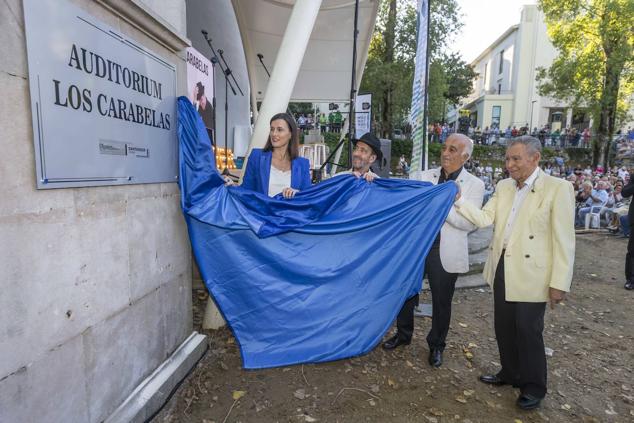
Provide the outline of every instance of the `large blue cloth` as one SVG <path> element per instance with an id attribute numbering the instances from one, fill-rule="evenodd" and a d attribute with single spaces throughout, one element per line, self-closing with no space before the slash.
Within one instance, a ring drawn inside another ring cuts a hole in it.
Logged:
<path id="1" fill-rule="evenodd" d="M 423 275 L 424 259 L 448 213 L 457 189 L 454 184 L 433 185 L 416 181 L 379 179 L 371 183 L 350 175 L 335 177 L 298 193 L 294 199 L 286 200 L 279 195 L 273 198 L 241 187 L 224 187 L 222 177 L 217 173 L 206 132 L 199 116 L 186 98 L 180 97 L 178 103 L 178 131 L 180 142 L 180 182 L 183 209 L 193 250 L 204 281 L 239 344 L 244 368 L 263 368 L 301 363 L 329 361 L 364 354 L 376 346 L 389 327 L 405 300 L 420 291 Z"/>

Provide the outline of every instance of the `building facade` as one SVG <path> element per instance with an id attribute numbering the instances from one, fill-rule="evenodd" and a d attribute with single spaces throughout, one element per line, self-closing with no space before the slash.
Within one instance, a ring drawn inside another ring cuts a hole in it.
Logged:
<path id="1" fill-rule="evenodd" d="M 591 125 L 589 113 L 582 110 L 574 110 L 567 105 L 551 98 L 539 95 L 536 82 L 537 68 L 548 68 L 557 56 L 557 51 L 549 40 L 543 14 L 536 5 L 527 5 L 522 8 L 520 23 L 512 26 L 490 45 L 471 63 L 478 75 L 474 82 L 473 90 L 470 96 L 465 99 L 460 109 L 469 111 L 472 126 L 483 128 L 496 126 L 503 130 L 510 126 L 536 128 L 541 128 L 548 124 L 554 130 L 574 127 L 580 130 Z M 446 119 L 451 123 L 457 120 L 458 110 L 450 110 Z"/>

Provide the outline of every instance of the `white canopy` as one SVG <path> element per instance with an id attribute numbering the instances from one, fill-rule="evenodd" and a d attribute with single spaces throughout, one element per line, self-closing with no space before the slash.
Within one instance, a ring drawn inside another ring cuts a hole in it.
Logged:
<path id="1" fill-rule="evenodd" d="M 355 1 L 351 0 L 323 0 L 310 39 L 291 97 L 292 102 L 332 102 L 349 100 L 350 94 Z M 269 71 L 272 70 L 295 0 L 232 0 L 242 36 L 254 96 L 257 101 L 263 100 L 268 82 L 268 78 L 256 54 L 263 54 L 263 60 Z M 357 77 L 357 88 L 360 83 L 368 52 L 380 0 L 360 0 L 359 6 L 356 73 Z M 319 1 L 317 0 L 299 0 L 303 1 Z"/>

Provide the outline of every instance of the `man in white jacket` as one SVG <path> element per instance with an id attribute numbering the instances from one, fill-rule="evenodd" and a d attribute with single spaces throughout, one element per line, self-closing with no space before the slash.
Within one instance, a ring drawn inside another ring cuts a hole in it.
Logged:
<path id="1" fill-rule="evenodd" d="M 469 268 L 468 245 L 468 233 L 476 228 L 452 207 L 443 226 L 427 256 L 425 264 L 425 272 L 429 281 L 432 297 L 432 326 L 427 338 L 429 349 L 429 364 L 434 367 L 440 367 L 451 317 L 451 307 L 455 284 L 459 274 L 467 272 Z M 443 145 L 441 156 L 441 167 L 424 171 L 411 172 L 410 178 L 430 182 L 436 184 L 454 181 L 460 185 L 462 196 L 476 207 L 481 208 L 484 192 L 484 183 L 478 178 L 472 175 L 463 168 L 464 164 L 470 157 L 473 150 L 473 141 L 463 134 L 451 134 Z M 418 294 L 406 301 L 397 317 L 397 333 L 383 344 L 383 349 L 392 350 L 401 345 L 410 344 L 414 326 L 414 308 L 418 303 Z"/>

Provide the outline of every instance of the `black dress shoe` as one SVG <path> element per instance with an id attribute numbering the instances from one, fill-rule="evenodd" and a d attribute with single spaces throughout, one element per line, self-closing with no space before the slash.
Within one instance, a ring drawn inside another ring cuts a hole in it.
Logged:
<path id="1" fill-rule="evenodd" d="M 411 342 L 411 340 L 406 340 L 402 338 L 397 334 L 390 338 L 382 344 L 382 348 L 385 350 L 392 350 L 402 345 L 409 345 Z"/>
<path id="2" fill-rule="evenodd" d="M 442 351 L 439 349 L 431 349 L 429 354 L 428 361 L 431 366 L 437 368 L 441 366 L 442 364 Z"/>
<path id="3" fill-rule="evenodd" d="M 541 402 L 541 398 L 537 398 L 529 394 L 520 394 L 516 402 L 517 406 L 521 409 L 526 410 L 531 410 L 539 407 Z"/>
<path id="4" fill-rule="evenodd" d="M 480 381 L 486 384 L 488 384 L 498 386 L 507 385 L 508 383 L 502 379 L 497 375 L 481 375 L 479 378 Z"/>
<path id="5" fill-rule="evenodd" d="M 634 282 L 628 281 L 627 281 L 624 286 L 625 289 L 628 290 L 634 290 Z"/>

